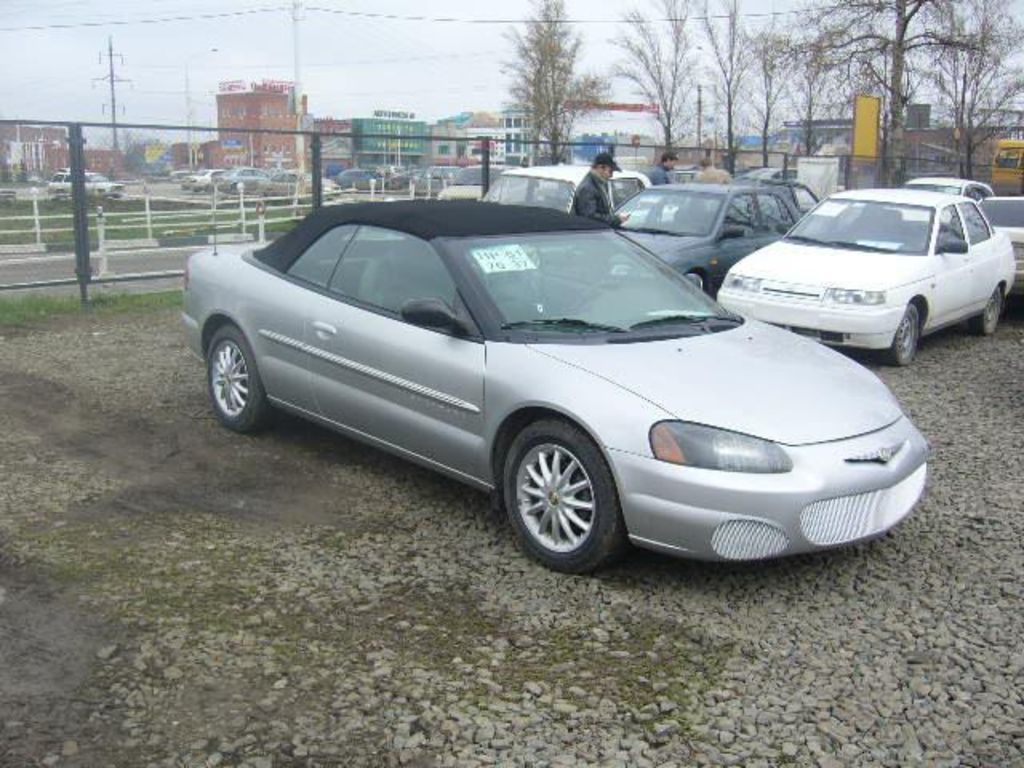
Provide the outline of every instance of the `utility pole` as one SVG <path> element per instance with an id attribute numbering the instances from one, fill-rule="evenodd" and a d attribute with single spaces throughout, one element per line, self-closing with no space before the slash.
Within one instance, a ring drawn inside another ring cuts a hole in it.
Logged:
<path id="1" fill-rule="evenodd" d="M 111 123 L 113 143 L 113 150 L 118 153 L 119 149 L 117 127 L 116 83 L 121 82 L 132 82 L 129 80 L 116 76 L 114 69 L 114 60 L 115 56 L 112 44 L 112 35 L 108 39 L 108 50 L 107 54 L 109 69 L 108 75 L 100 78 L 94 78 L 94 81 L 100 80 L 109 81 L 110 91 Z M 118 53 L 118 57 L 123 65 L 123 57 Z M 103 54 L 101 52 L 100 57 L 102 63 Z"/>
<path id="2" fill-rule="evenodd" d="M 702 140 L 702 85 L 698 83 L 697 90 L 697 143 L 699 148 L 703 149 Z"/>
<path id="3" fill-rule="evenodd" d="M 299 23 L 303 16 L 303 0 L 293 0 L 292 7 L 293 29 L 294 81 L 293 90 L 297 129 L 302 131 L 304 122 L 300 62 L 300 30 Z M 297 135 L 295 143 L 297 168 L 300 179 L 304 179 L 305 167 L 305 144 L 303 135 Z"/>

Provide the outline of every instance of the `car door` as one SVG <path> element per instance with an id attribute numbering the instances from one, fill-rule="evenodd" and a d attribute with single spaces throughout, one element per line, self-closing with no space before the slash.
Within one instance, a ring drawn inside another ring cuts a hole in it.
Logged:
<path id="1" fill-rule="evenodd" d="M 759 214 L 753 193 L 740 193 L 731 197 L 726 205 L 719 233 L 715 255 L 709 263 L 712 267 L 711 280 L 713 287 L 717 290 L 729 269 L 743 258 L 759 248 L 781 236 L 770 231 Z"/>
<path id="2" fill-rule="evenodd" d="M 319 412 L 332 422 L 391 446 L 478 479 L 486 479 L 488 462 L 483 450 L 485 349 L 482 338 L 467 338 L 411 324 L 401 317 L 400 308 L 411 298 L 440 298 L 454 308 L 460 303 L 455 284 L 440 256 L 429 243 L 404 233 L 362 225 L 352 238 L 330 282 L 328 296 L 317 302 L 308 320 L 306 342 L 315 351 L 311 367 L 311 383 Z"/>
<path id="3" fill-rule="evenodd" d="M 964 226 L 956 205 L 951 204 L 943 207 L 939 212 L 934 261 L 933 293 L 931 299 L 931 308 L 927 322 L 928 328 L 954 321 L 963 316 L 971 299 L 971 253 L 941 252 L 941 243 L 947 238 L 952 237 L 967 242 Z"/>
<path id="4" fill-rule="evenodd" d="M 963 218 L 970 245 L 969 270 L 971 289 L 966 315 L 982 309 L 998 283 L 1000 274 L 1000 260 L 996 242 L 986 220 L 974 202 L 965 202 L 958 205 Z"/>

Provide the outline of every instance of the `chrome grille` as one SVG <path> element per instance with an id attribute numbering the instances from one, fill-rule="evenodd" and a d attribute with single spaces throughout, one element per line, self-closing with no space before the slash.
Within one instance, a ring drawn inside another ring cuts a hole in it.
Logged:
<path id="1" fill-rule="evenodd" d="M 766 294 L 773 295 L 781 298 L 799 301 L 818 301 L 823 293 L 821 287 L 786 283 L 766 283 L 762 284 L 762 292 Z"/>
<path id="2" fill-rule="evenodd" d="M 753 520 L 731 520 L 718 525 L 711 538 L 712 547 L 718 556 L 730 560 L 748 560 L 772 557 L 784 551 L 790 542 L 783 531 L 769 524 Z"/>
<path id="3" fill-rule="evenodd" d="M 805 507 L 801 513 L 800 519 L 801 531 L 808 541 L 817 545 L 833 545 L 855 540 L 865 536 L 871 531 L 871 522 L 877 510 L 884 500 L 886 493 L 884 489 L 871 492 L 817 501 Z"/>

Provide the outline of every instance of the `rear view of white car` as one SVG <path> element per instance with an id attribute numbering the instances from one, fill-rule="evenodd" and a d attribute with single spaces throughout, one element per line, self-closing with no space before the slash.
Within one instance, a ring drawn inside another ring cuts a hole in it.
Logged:
<path id="1" fill-rule="evenodd" d="M 981 206 L 989 222 L 996 231 L 1004 232 L 1011 241 L 1016 263 L 1016 276 L 1011 292 L 1015 294 L 1024 294 L 1024 197 L 994 197 L 984 200 Z"/>
<path id="2" fill-rule="evenodd" d="M 974 201 L 959 196 L 906 190 L 866 190 L 835 194 L 804 217 L 785 238 L 741 260 L 729 273 L 717 298 L 726 308 L 835 345 L 885 350 L 889 363 L 906 366 L 914 359 L 921 336 L 967 319 L 973 332 L 988 335 L 994 332 L 1015 277 L 1012 245 L 1005 234 L 992 229 Z"/>

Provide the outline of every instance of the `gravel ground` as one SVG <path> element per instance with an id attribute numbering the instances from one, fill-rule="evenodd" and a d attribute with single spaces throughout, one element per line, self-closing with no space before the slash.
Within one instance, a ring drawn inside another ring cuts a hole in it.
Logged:
<path id="1" fill-rule="evenodd" d="M 927 495 L 910 520 L 880 541 L 838 552 L 742 566 L 680 562 L 638 550 L 613 569 L 586 578 L 553 574 L 525 559 L 484 495 L 286 416 L 256 438 L 234 435 L 216 425 L 205 402 L 202 367 L 184 351 L 176 313 L 62 320 L 24 331 L 0 333 L 0 766 L 663 766 L 1024 766 L 1024 614 L 1021 601 L 1024 416 L 1024 307 L 1016 305 L 993 338 L 973 338 L 956 329 L 930 339 L 910 369 L 877 368 L 936 450 Z"/>

